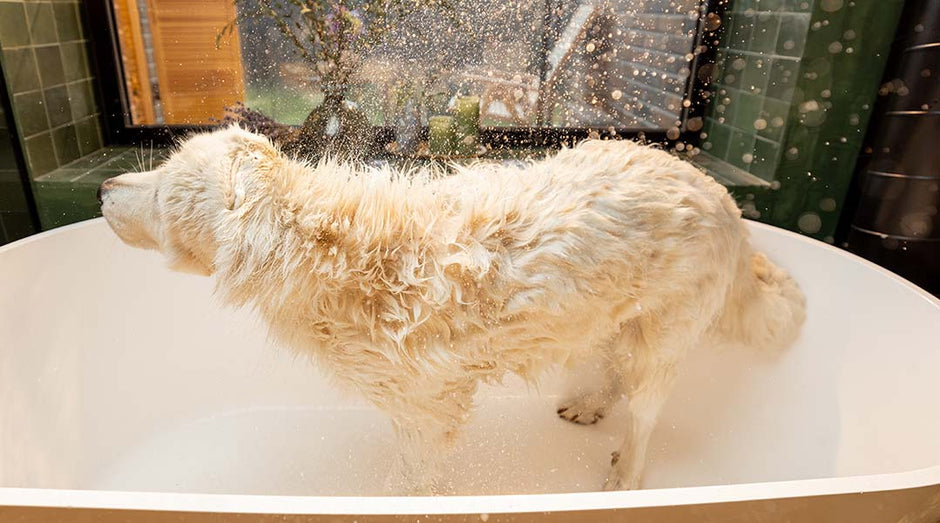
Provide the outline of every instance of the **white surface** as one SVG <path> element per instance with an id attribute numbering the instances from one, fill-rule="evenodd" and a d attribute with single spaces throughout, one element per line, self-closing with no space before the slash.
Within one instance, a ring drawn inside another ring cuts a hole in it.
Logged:
<path id="1" fill-rule="evenodd" d="M 266 343 L 263 329 L 247 311 L 224 310 L 213 300 L 211 280 L 168 272 L 156 254 L 123 247 L 99 220 L 23 240 L 0 251 L 0 487 L 313 496 L 379 494 L 392 451 L 390 427 L 382 416 L 354 398 L 338 396 L 315 369 Z M 940 483 L 940 340 L 940 306 L 937 301 L 888 273 L 835 249 L 782 231 L 755 225 L 755 243 L 798 278 L 809 299 L 809 319 L 799 343 L 778 357 L 735 351 L 701 350 L 693 355 L 653 437 L 645 486 L 651 488 L 738 484 L 720 489 L 685 489 L 673 501 L 732 499 L 740 496 L 894 488 Z M 451 465 L 450 488 L 456 494 L 522 494 L 594 491 L 601 483 L 622 432 L 616 414 L 594 427 L 573 426 L 554 417 L 554 379 L 548 378 L 538 392 L 514 384 L 480 391 L 480 406 Z M 657 504 L 656 490 L 623 494 L 580 496 L 580 502 L 617 499 L 617 506 Z M 5 495 L 30 498 L 36 493 L 0 488 L 0 506 Z M 829 478 L 759 486 L 757 491 L 739 484 Z M 933 467 L 927 472 L 879 476 Z M 247 504 L 269 498 L 238 498 Z"/>

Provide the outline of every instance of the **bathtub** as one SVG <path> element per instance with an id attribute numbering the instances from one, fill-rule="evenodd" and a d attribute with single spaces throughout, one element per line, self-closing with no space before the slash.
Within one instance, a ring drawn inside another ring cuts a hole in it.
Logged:
<path id="1" fill-rule="evenodd" d="M 269 344 L 263 328 L 250 312 L 221 307 L 213 297 L 211 279 L 168 272 L 157 254 L 123 247 L 100 218 L 41 234 L 0 249 L 0 520 L 28 521 L 320 521 L 516 521 L 539 518 L 548 521 L 768 521 L 935 522 L 940 516 L 940 302 L 907 282 L 844 251 L 777 229 L 751 223 L 755 244 L 796 276 L 807 294 L 810 314 L 801 339 L 791 349 L 776 355 L 704 348 L 691 355 L 652 439 L 643 491 L 597 493 L 624 429 L 616 412 L 594 427 L 574 426 L 554 416 L 559 379 L 551 375 L 535 390 L 515 381 L 481 390 L 475 415 L 446 468 L 446 497 L 385 497 L 382 485 L 394 452 L 390 423 L 368 405 L 337 393 L 311 364 Z"/>

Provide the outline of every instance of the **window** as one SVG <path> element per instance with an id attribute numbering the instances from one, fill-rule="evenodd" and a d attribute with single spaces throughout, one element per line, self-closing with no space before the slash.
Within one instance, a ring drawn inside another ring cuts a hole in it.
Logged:
<path id="1" fill-rule="evenodd" d="M 683 120 L 694 107 L 692 73 L 704 7 L 699 0 L 628 0 L 594 1 L 461 0 L 430 2 L 424 8 L 411 8 L 411 3 L 350 0 L 329 3 L 306 0 L 269 0 L 234 3 L 230 0 L 108 0 L 119 53 L 120 95 L 126 126 L 210 124 L 222 117 L 226 108 L 240 102 L 285 124 L 301 124 L 313 108 L 322 103 L 329 89 L 340 89 L 345 100 L 355 105 L 374 126 L 392 126 L 404 106 L 417 107 L 422 119 L 444 110 L 458 92 L 481 97 L 481 125 L 492 127 L 608 128 L 670 132 L 676 139 Z M 348 35 L 370 35 L 370 28 L 381 27 L 373 42 L 348 42 L 351 55 L 327 60 L 311 51 L 331 36 L 318 35 L 303 23 L 303 17 L 318 17 L 319 28 L 337 29 Z M 338 82 L 335 68 L 344 61 L 353 62 L 350 74 Z M 284 25 L 293 30 L 294 38 L 285 37 Z M 296 40 L 306 45 L 306 53 L 299 51 Z"/>

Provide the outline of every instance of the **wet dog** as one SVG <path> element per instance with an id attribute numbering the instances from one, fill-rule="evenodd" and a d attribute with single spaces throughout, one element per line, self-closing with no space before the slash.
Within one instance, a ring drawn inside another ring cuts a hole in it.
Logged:
<path id="1" fill-rule="evenodd" d="M 752 248 L 740 212 L 725 189 L 691 165 L 663 151 L 625 141 L 589 141 L 523 167 L 481 164 L 458 168 L 449 176 L 371 168 L 334 160 L 309 165 L 285 157 L 263 137 L 232 127 L 189 138 L 160 168 L 147 172 L 126 174 L 106 181 L 99 190 L 104 217 L 126 244 L 161 251 L 172 269 L 216 276 L 218 291 L 227 302 L 255 307 L 280 343 L 311 356 L 342 385 L 360 393 L 391 417 L 402 451 L 394 476 L 406 492 L 434 493 L 437 470 L 460 427 L 468 420 L 478 383 L 497 381 L 508 372 L 533 380 L 550 365 L 564 365 L 574 373 L 570 393 L 558 407 L 558 414 L 569 421 L 590 424 L 604 417 L 619 398 L 628 401 L 629 430 L 617 452 L 604 489 L 638 488 L 650 435 L 688 349 L 701 345 L 736 342 L 753 350 L 775 350 L 793 341 L 804 319 L 804 299 L 795 281 Z"/>

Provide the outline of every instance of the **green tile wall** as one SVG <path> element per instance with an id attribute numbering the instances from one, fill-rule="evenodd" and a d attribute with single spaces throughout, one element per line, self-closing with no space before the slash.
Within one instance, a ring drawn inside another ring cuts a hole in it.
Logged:
<path id="1" fill-rule="evenodd" d="M 14 144 L 15 137 L 8 127 L 7 122 L 8 115 L 5 100 L 0 100 L 0 245 L 25 237 L 35 232 L 28 208 L 26 192 L 23 179 L 19 171 L 15 155 Z"/>
<path id="2" fill-rule="evenodd" d="M 736 0 L 724 18 L 725 32 L 721 41 L 713 102 L 706 117 L 702 147 L 706 154 L 763 179 L 766 187 L 740 187 L 733 190 L 748 216 L 831 242 L 894 34 L 903 0 Z"/>
<path id="3" fill-rule="evenodd" d="M 80 1 L 0 1 L 0 55 L 15 117 L 17 134 L 24 147 L 29 174 L 34 179 L 101 148 L 102 144 L 99 109 L 94 98 L 94 79 L 89 65 L 88 44 L 82 25 L 83 7 Z"/>

